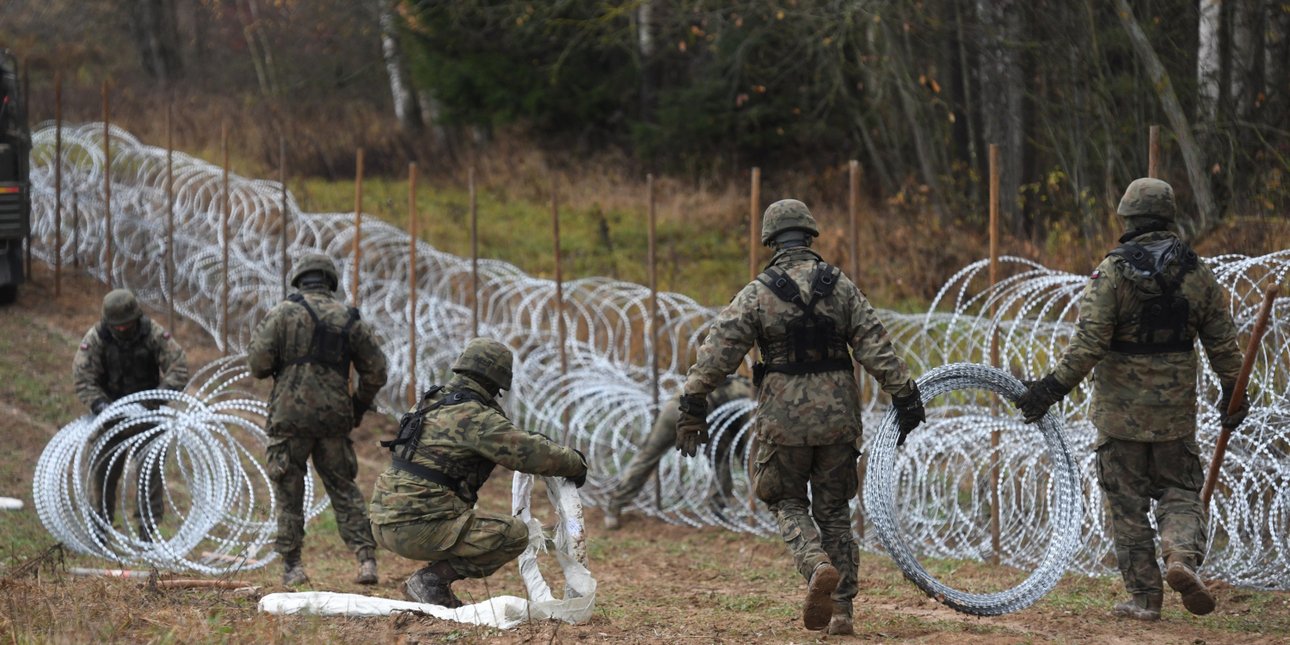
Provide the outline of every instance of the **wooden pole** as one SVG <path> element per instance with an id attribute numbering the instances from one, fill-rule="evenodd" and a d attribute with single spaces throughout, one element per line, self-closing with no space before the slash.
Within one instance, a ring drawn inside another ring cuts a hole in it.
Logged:
<path id="1" fill-rule="evenodd" d="M 30 79 L 28 63 L 28 59 L 24 58 L 22 64 L 22 68 L 21 72 L 22 76 L 21 82 L 22 86 L 21 90 L 22 96 L 22 118 L 24 122 L 30 122 Z M 25 274 L 27 280 L 32 280 L 32 255 L 31 251 L 32 241 L 30 230 L 30 225 L 25 238 L 24 260 Z M 60 248 L 55 251 L 60 252 Z"/>
<path id="2" fill-rule="evenodd" d="M 229 328 L 229 268 L 229 223 L 231 208 L 231 199 L 229 187 L 229 166 L 228 133 L 227 121 L 223 121 L 221 125 L 221 146 L 223 165 L 222 175 L 221 252 L 222 281 L 221 302 L 221 348 L 226 356 L 229 352 L 228 338 Z"/>
<path id="3" fill-rule="evenodd" d="M 174 297 L 174 286 L 176 281 L 174 255 L 174 235 L 175 223 L 173 177 L 173 122 L 172 118 L 173 108 L 172 101 L 167 100 L 165 117 L 166 141 L 167 152 L 166 157 L 166 191 L 167 207 L 166 260 L 168 327 L 172 335 L 176 333 L 176 327 Z"/>
<path id="4" fill-rule="evenodd" d="M 1265 331 L 1279 288 L 1276 284 L 1267 287 L 1260 310 L 1247 345 L 1242 366 L 1235 384 L 1231 398 L 1227 403 L 1227 414 L 1231 415 L 1239 410 L 1244 399 L 1258 348 Z M 1232 431 L 1231 427 L 1222 427 L 1201 493 L 1202 509 L 1207 511 L 1225 457 L 1225 453 Z"/>
<path id="5" fill-rule="evenodd" d="M 353 254 L 352 281 L 354 307 L 359 307 L 361 303 L 360 288 L 361 243 L 362 233 L 361 227 L 362 217 L 362 196 L 364 161 L 364 151 L 360 146 L 356 152 L 355 200 Z"/>
<path id="6" fill-rule="evenodd" d="M 61 295 L 62 237 L 61 219 L 62 197 L 62 98 L 62 82 L 61 69 L 55 72 L 55 186 L 55 204 L 54 215 L 55 219 L 54 280 L 54 292 L 56 298 Z"/>
<path id="7" fill-rule="evenodd" d="M 749 281 L 754 280 L 759 272 L 759 268 L 757 258 L 760 244 L 760 213 L 759 209 L 760 201 L 761 175 L 759 167 L 753 167 L 751 173 L 749 223 L 748 256 Z"/>
<path id="8" fill-rule="evenodd" d="M 80 264 L 79 257 L 79 198 L 76 192 L 73 191 L 72 200 L 73 198 L 72 221 L 73 251 L 73 267 L 79 268 Z"/>
<path id="9" fill-rule="evenodd" d="M 478 231 L 477 192 L 475 181 L 474 167 L 468 169 L 469 214 L 470 220 L 471 272 L 472 332 L 472 338 L 479 337 L 479 316 L 480 312 L 479 297 L 479 285 L 478 262 L 479 257 L 478 242 Z"/>
<path id="10" fill-rule="evenodd" d="M 280 281 L 282 298 L 286 298 L 288 294 L 288 241 L 290 218 L 288 207 L 288 197 L 286 171 L 286 145 L 285 136 L 280 136 L 280 158 L 279 171 L 280 193 L 281 226 L 280 237 L 280 250 L 281 256 Z"/>
<path id="11" fill-rule="evenodd" d="M 1155 178 L 1159 178 L 1159 157 L 1160 153 L 1159 140 L 1159 125 L 1151 125 L 1149 128 L 1149 154 L 1148 177 Z"/>
<path id="12" fill-rule="evenodd" d="M 1000 179 L 999 148 L 996 144 L 990 144 L 988 150 L 989 178 L 989 250 L 990 254 L 989 277 L 991 286 L 997 285 L 998 277 L 999 197 Z M 1001 477 L 998 451 L 1001 444 L 1001 433 L 998 429 L 991 431 L 991 489 L 990 528 L 992 551 L 991 562 L 996 565 L 1000 564 L 1001 549 L 1000 482 Z M 999 367 L 997 334 L 991 337 L 990 354 L 991 366 Z"/>
<path id="13" fill-rule="evenodd" d="M 105 264 L 104 268 L 105 282 L 110 290 L 113 286 L 112 266 L 113 262 L 113 228 L 111 204 L 111 190 L 110 117 L 108 82 L 104 81 L 101 86 L 104 135 L 103 147 L 104 151 L 104 205 L 105 227 Z"/>
<path id="14" fill-rule="evenodd" d="M 560 363 L 562 375 L 567 374 L 568 365 L 567 358 L 567 328 L 564 315 L 563 281 L 559 223 L 558 194 L 554 174 L 551 181 L 551 207 L 553 230 L 554 252 L 555 265 L 554 271 L 556 306 Z"/>
<path id="15" fill-rule="evenodd" d="M 409 257 L 409 309 L 408 314 L 409 336 L 409 381 L 407 395 L 409 406 L 417 404 L 417 355 L 416 314 L 418 301 L 417 278 L 417 236 L 418 212 L 416 202 L 416 186 L 417 166 L 416 162 L 410 162 L 408 168 Z"/>
<path id="16" fill-rule="evenodd" d="M 860 170 L 858 160 L 851 160 L 848 165 L 849 175 L 848 210 L 848 240 L 850 276 L 858 285 L 860 272 L 859 249 L 858 212 L 860 192 Z M 856 532 L 862 541 L 865 536 L 865 524 L 862 494 L 866 472 L 866 455 L 862 453 L 856 464 L 857 478 L 856 497 L 862 500 L 855 515 Z M 859 363 L 853 362 L 853 374 L 862 404 L 867 401 L 865 373 Z"/>
<path id="17" fill-rule="evenodd" d="M 651 429 L 657 421 L 659 413 L 659 372 L 657 324 L 658 318 L 657 281 L 656 210 L 654 186 L 654 177 L 652 173 L 647 175 L 648 242 L 647 253 L 647 273 L 650 292 L 649 309 L 649 317 L 647 324 L 651 373 Z M 658 464 L 654 469 L 654 491 L 656 508 L 662 508 L 662 495 L 661 482 L 658 476 Z"/>

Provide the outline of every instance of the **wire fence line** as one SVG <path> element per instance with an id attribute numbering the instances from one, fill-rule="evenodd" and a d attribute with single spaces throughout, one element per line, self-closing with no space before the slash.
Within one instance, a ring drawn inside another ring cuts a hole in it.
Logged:
<path id="1" fill-rule="evenodd" d="M 229 354 L 243 350 L 255 325 L 281 297 L 283 222 L 290 258 L 314 249 L 331 255 L 341 268 L 342 292 L 361 301 L 364 319 L 375 326 L 391 365 L 391 379 L 378 402 L 382 412 L 398 414 L 410 379 L 407 342 L 412 327 L 418 340 L 416 382 L 421 387 L 444 379 L 449 365 L 471 333 L 472 305 L 478 298 L 481 335 L 498 338 L 516 350 L 515 387 L 502 401 L 520 426 L 548 434 L 586 453 L 592 474 L 581 495 L 592 504 L 604 504 L 621 471 L 651 428 L 653 409 L 651 356 L 658 357 L 662 398 L 677 393 L 707 323 L 717 312 L 681 294 L 659 293 L 659 318 L 650 321 L 648 288 L 602 277 L 565 281 L 560 300 L 554 281 L 530 276 L 503 260 L 479 260 L 480 292 L 471 293 L 471 261 L 417 242 L 416 290 L 409 289 L 409 236 L 375 217 L 363 216 L 358 285 L 354 283 L 354 213 L 304 213 L 287 192 L 285 219 L 279 183 L 230 176 L 229 237 L 222 236 L 223 196 L 220 167 L 180 153 L 174 154 L 174 272 L 166 263 L 166 150 L 142 144 L 122 129 L 112 132 L 113 264 L 106 266 L 101 124 L 63 128 L 63 247 L 55 249 L 53 206 L 54 127 L 46 123 L 33 134 L 33 254 L 45 261 L 78 259 L 96 278 L 133 289 L 143 301 L 162 310 L 172 289 L 175 309 L 218 339 L 227 328 Z M 898 517 L 879 516 L 881 508 L 865 508 L 866 530 L 890 520 L 919 556 L 986 559 L 995 555 L 988 530 L 992 482 L 989 464 L 999 463 L 1000 561 L 1026 570 L 1041 564 L 1055 525 L 1054 469 L 1039 429 L 1023 424 L 996 388 L 964 386 L 929 400 L 929 419 L 899 451 L 874 442 L 881 432 L 866 432 L 863 449 L 884 462 L 899 482 Z M 1046 374 L 1075 331 L 1076 303 L 1087 278 L 1053 270 L 1026 259 L 1007 257 L 1005 278 L 991 287 L 982 260 L 949 278 L 926 314 L 879 313 L 916 375 L 951 362 L 989 363 L 991 339 L 997 337 L 1001 366 L 1021 378 Z M 1251 380 L 1252 413 L 1232 442 L 1212 507 L 1212 549 L 1203 573 L 1239 585 L 1268 588 L 1290 587 L 1290 339 L 1290 300 L 1278 301 Z M 659 466 L 659 495 L 640 495 L 636 508 L 666 521 L 771 535 L 776 531 L 768 510 L 749 503 L 748 455 L 750 429 L 739 420 L 754 402 L 737 401 L 712 413 L 713 437 L 699 460 L 670 453 Z M 1095 430 L 1088 420 L 1090 379 L 1060 405 L 1070 458 L 1078 469 L 1083 497 L 1080 544 L 1070 568 L 1088 574 L 1109 573 L 1112 551 L 1094 471 Z M 1283 281 L 1290 268 L 1290 250 L 1257 257 L 1223 255 L 1204 259 L 1232 294 L 1231 310 L 1244 335 L 1251 328 L 1263 285 Z M 1218 382 L 1201 352 L 1198 438 L 1204 455 L 1211 451 L 1218 431 Z M 888 406 L 875 387 L 865 387 L 865 425 L 879 429 Z M 882 548 L 875 530 L 863 531 L 864 548 Z M 997 428 L 1006 439 L 993 449 L 988 437 Z M 220 303 L 225 279 L 229 292 L 227 318 Z M 227 242 L 230 259 L 226 273 L 220 255 Z M 561 345 L 559 315 L 569 333 Z"/>

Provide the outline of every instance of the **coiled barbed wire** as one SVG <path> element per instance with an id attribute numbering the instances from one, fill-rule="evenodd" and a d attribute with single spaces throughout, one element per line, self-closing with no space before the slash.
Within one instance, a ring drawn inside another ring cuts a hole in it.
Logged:
<path id="1" fill-rule="evenodd" d="M 587 501 L 601 504 L 651 425 L 653 410 L 649 358 L 658 355 L 661 398 L 674 396 L 714 310 L 674 293 L 659 293 L 658 345 L 649 346 L 648 290 L 639 285 L 598 277 L 564 283 L 567 371 L 560 366 L 555 285 L 499 260 L 480 260 L 480 334 L 507 342 L 516 350 L 515 389 L 502 400 L 520 425 L 558 437 L 589 455 L 592 477 L 582 492 Z M 175 271 L 165 267 L 165 150 L 141 144 L 123 130 L 112 130 L 113 264 L 104 268 L 102 126 L 64 127 L 63 247 L 53 250 L 53 127 L 47 123 L 33 134 L 33 254 L 43 259 L 80 257 L 93 275 L 134 289 L 143 301 L 160 308 L 172 283 L 177 311 L 217 337 L 223 323 L 220 307 L 221 169 L 178 152 L 175 156 Z M 316 249 L 332 255 L 342 267 L 343 293 L 360 295 L 365 319 L 376 327 L 391 365 L 391 380 L 378 405 L 388 413 L 404 408 L 402 394 L 412 376 L 404 344 L 413 326 L 419 341 L 416 383 L 440 381 L 471 331 L 470 261 L 417 243 L 416 316 L 408 317 L 408 237 L 403 231 L 371 217 L 363 219 L 361 285 L 352 284 L 353 213 L 304 214 L 287 194 L 289 256 Z M 951 361 L 985 362 L 992 336 L 998 336 L 1003 366 L 1028 378 L 1048 372 L 1073 333 L 1077 299 L 1085 279 L 1018 258 L 1003 259 L 1013 272 L 992 289 L 984 282 L 984 262 L 973 263 L 949 279 L 926 315 L 878 312 L 915 375 Z M 1290 354 L 1290 300 L 1279 301 L 1251 381 L 1252 412 L 1231 446 L 1214 500 L 1213 549 L 1203 572 L 1239 585 L 1290 588 L 1290 556 L 1285 539 L 1290 523 L 1290 470 L 1286 356 Z M 995 555 L 1011 566 L 1026 568 L 1038 565 L 1052 525 L 1036 479 L 1019 476 L 1037 471 L 1029 455 L 1000 451 L 1002 554 L 985 553 L 978 537 L 991 498 L 980 466 L 991 454 L 981 428 L 956 426 L 940 432 L 920 428 L 902 450 L 920 463 L 946 460 L 938 480 L 911 473 L 903 503 L 931 519 L 905 538 L 920 553 L 974 559 Z M 683 459 L 671 452 L 659 465 L 660 495 L 641 494 L 635 508 L 670 521 L 773 535 L 774 525 L 766 510 L 749 503 L 747 427 L 726 425 L 706 448 L 703 459 Z M 229 352 L 243 348 L 256 322 L 281 298 L 281 185 L 231 176 Z M 1105 573 L 1109 544 L 1091 458 L 1096 432 L 1088 421 L 1088 381 L 1058 407 L 1083 478 L 1086 539 L 1071 567 L 1085 573 Z M 1227 255 L 1204 259 L 1233 295 L 1232 312 L 1244 335 L 1249 331 L 1261 286 L 1285 279 L 1290 250 L 1257 257 Z M 1201 362 L 1198 440 L 1208 453 L 1217 434 L 1219 387 L 1206 361 Z M 865 423 L 876 428 L 887 405 L 876 387 L 864 386 Z M 79 203 L 81 235 L 74 237 L 68 203 Z M 1015 416 L 1007 410 L 980 417 L 982 422 L 1004 423 Z M 880 548 L 872 530 L 861 541 L 868 549 Z M 963 482 L 962 489 L 944 487 L 943 481 Z"/>
<path id="2" fill-rule="evenodd" d="M 52 535 L 75 551 L 126 563 L 146 563 L 159 568 L 191 570 L 211 574 L 262 567 L 277 556 L 268 547 L 276 532 L 274 491 L 262 462 L 267 440 L 263 428 L 267 405 L 240 389 L 240 383 L 249 377 L 242 355 L 216 360 L 194 374 L 192 394 L 163 390 L 144 391 L 121 398 L 97 416 L 81 417 L 61 429 L 47 444 L 36 465 L 32 492 L 39 519 Z M 93 490 L 103 490 L 112 464 L 120 468 L 113 509 L 97 505 Z M 311 464 L 305 487 L 305 518 L 313 518 L 326 507 L 326 498 L 316 499 Z M 146 501 L 154 494 L 161 494 L 163 515 L 155 517 Z M 122 530 L 112 526 L 111 514 L 124 521 Z"/>

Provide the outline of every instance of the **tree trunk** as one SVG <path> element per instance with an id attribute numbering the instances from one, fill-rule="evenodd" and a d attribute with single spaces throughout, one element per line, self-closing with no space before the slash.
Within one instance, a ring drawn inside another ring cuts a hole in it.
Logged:
<path id="1" fill-rule="evenodd" d="M 390 86 L 395 115 L 404 131 L 411 133 L 419 132 L 423 125 L 416 94 L 411 88 L 399 39 L 399 21 L 394 9 L 394 0 L 376 0 L 378 13 L 383 55 Z"/>
<path id="2" fill-rule="evenodd" d="M 1212 124 L 1218 116 L 1220 93 L 1221 65 L 1221 0 L 1200 0 L 1199 7 L 1197 66 L 1198 119 L 1205 124 Z"/>
<path id="3" fill-rule="evenodd" d="M 1023 29 L 1020 16 L 1025 6 L 1016 0 L 977 0 L 978 21 L 983 31 L 980 59 L 982 134 L 985 144 L 996 143 L 1000 149 L 1000 210 L 1002 219 L 1014 233 L 1020 233 L 1024 224 L 1017 200 L 1023 180 L 1022 173 L 1025 161 L 1025 80 L 1019 56 L 1012 44 L 1022 41 Z"/>
<path id="4" fill-rule="evenodd" d="M 637 13 L 637 45 L 641 71 L 640 84 L 640 118 L 642 122 L 653 123 L 657 100 L 658 68 L 656 57 L 656 44 L 658 24 L 658 11 L 661 0 L 641 0 Z"/>
<path id="5" fill-rule="evenodd" d="M 1270 116 L 1276 114 L 1282 114 L 1289 99 L 1286 89 L 1290 79 L 1287 75 L 1287 69 L 1290 64 L 1290 12 L 1285 11 L 1280 2 L 1267 2 L 1266 9 L 1264 56 L 1264 75 L 1263 86 L 1267 96 L 1267 102 L 1274 107 L 1267 111 L 1269 121 L 1281 118 Z"/>
<path id="6" fill-rule="evenodd" d="M 1209 175 L 1201 151 L 1194 138 L 1188 120 L 1179 103 L 1168 75 L 1146 36 L 1134 17 L 1127 0 L 1115 0 L 1116 11 L 1137 56 L 1145 67 L 1180 147 L 1195 200 L 1199 212 L 1194 220 L 1180 216 L 1179 221 L 1183 228 L 1194 234 L 1206 231 L 1216 225 L 1220 217 L 1212 194 Z"/>
<path id="7" fill-rule="evenodd" d="M 173 0 L 134 0 L 130 5 L 130 25 L 133 37 L 140 54 L 142 67 L 149 76 L 166 86 L 179 77 L 182 67 L 178 44 L 178 33 L 176 13 Z"/>
<path id="8" fill-rule="evenodd" d="M 1229 93 L 1233 108 L 1233 116 L 1240 121 L 1248 120 L 1254 108 L 1256 95 L 1260 90 L 1257 81 L 1257 67 L 1260 62 L 1258 54 L 1261 48 L 1260 23 L 1262 19 L 1262 3 L 1258 0 L 1249 0 L 1235 3 L 1231 10 L 1232 21 L 1231 38 L 1231 82 Z"/>

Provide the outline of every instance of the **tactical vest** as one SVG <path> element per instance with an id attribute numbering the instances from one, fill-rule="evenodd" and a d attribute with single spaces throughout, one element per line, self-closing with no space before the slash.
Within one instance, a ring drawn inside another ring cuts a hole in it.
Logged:
<path id="1" fill-rule="evenodd" d="M 1179 289 L 1187 275 L 1198 267 L 1199 261 L 1194 251 L 1183 242 L 1175 239 L 1173 248 L 1161 255 L 1162 258 L 1172 255 L 1164 265 L 1158 264 L 1155 256 L 1145 246 L 1131 242 L 1124 243 L 1109 253 L 1126 261 L 1145 278 L 1154 281 L 1162 293 L 1143 300 L 1137 336 L 1134 340 L 1112 340 L 1110 347 L 1112 351 L 1129 354 L 1155 354 L 1194 351 L 1194 337 L 1189 333 L 1188 324 L 1190 305 Z"/>
<path id="2" fill-rule="evenodd" d="M 795 375 L 852 370 L 852 364 L 847 345 L 834 320 L 815 311 L 816 304 L 833 293 L 841 274 L 841 270 L 820 260 L 811 274 L 810 301 L 805 301 L 796 283 L 785 270 L 777 266 L 770 266 L 756 278 L 782 300 L 796 305 L 802 313 L 788 323 L 783 334 L 758 336 L 757 343 L 763 355 L 763 362 L 754 366 L 754 385 L 759 387 L 766 373 L 775 372 Z"/>
<path id="3" fill-rule="evenodd" d="M 103 390 L 114 401 L 130 394 L 157 388 L 161 381 L 157 352 L 150 344 L 151 324 L 147 317 L 141 317 L 136 335 L 133 339 L 121 341 L 115 337 L 106 323 L 100 323 L 98 333 L 103 342 L 102 359 L 104 374 Z"/>
<path id="4" fill-rule="evenodd" d="M 472 506 L 477 500 L 478 487 L 484 483 L 495 466 L 493 462 L 479 457 L 462 461 L 455 460 L 432 449 L 420 449 L 420 443 L 424 428 L 425 415 L 441 408 L 471 401 L 486 405 L 488 401 L 485 397 L 469 390 L 449 392 L 442 398 L 429 405 L 421 405 L 414 411 L 404 414 L 400 421 L 400 429 L 395 439 L 380 442 L 381 446 L 391 450 L 391 466 L 395 469 L 443 486 L 453 491 L 464 502 Z M 418 454 L 439 466 L 434 468 L 412 462 L 413 454 Z M 442 385 L 435 385 L 422 395 L 422 402 L 444 389 Z M 469 474 L 475 474 L 477 482 L 473 487 L 468 481 Z"/>
<path id="5" fill-rule="evenodd" d="M 294 293 L 289 296 L 288 300 L 302 306 L 313 320 L 313 332 L 308 353 L 291 361 L 288 365 L 316 364 L 331 368 L 347 376 L 351 360 L 349 345 L 349 334 L 352 327 L 361 318 L 356 308 L 348 308 L 348 317 L 344 327 L 339 327 L 322 321 L 302 294 Z"/>

